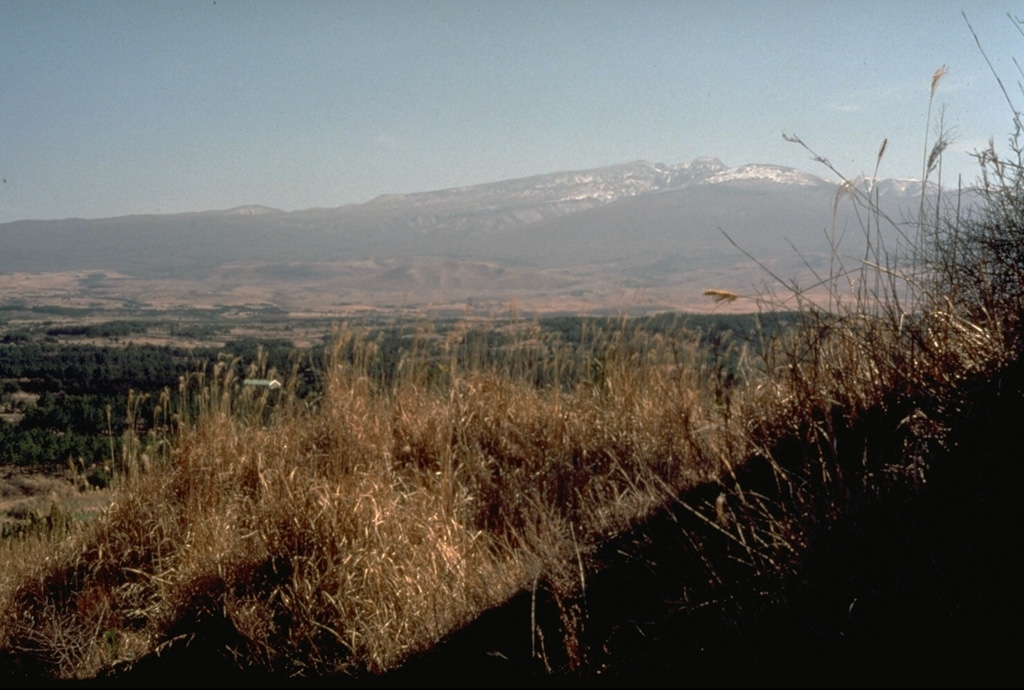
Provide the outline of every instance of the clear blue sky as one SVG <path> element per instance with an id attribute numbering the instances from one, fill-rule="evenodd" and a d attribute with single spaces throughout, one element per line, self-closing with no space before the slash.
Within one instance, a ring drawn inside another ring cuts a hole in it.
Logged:
<path id="1" fill-rule="evenodd" d="M 880 142 L 890 140 L 880 176 L 920 178 L 931 76 L 943 64 L 950 66 L 936 93 L 936 106 L 946 104 L 945 120 L 958 136 L 944 160 L 945 179 L 976 179 L 977 167 L 966 152 L 986 147 L 990 136 L 1002 147 L 1011 130 L 1011 114 L 960 12 L 965 11 L 1010 91 L 1022 100 L 1012 57 L 1024 57 L 1024 38 L 1006 14 L 1024 10 L 1017 2 L 881 1 L 617 1 L 499 0 L 390 2 L 185 0 L 48 2 L 38 0 L 0 0 L 0 179 L 0 219 L 87 217 L 218 209 L 253 203 L 291 210 L 367 201 L 380 194 L 423 191 L 643 159 L 672 164 L 715 155 L 731 166 L 760 162 L 787 165 L 829 176 L 803 149 L 782 140 L 782 133 L 797 134 L 849 176 L 871 172 Z"/>

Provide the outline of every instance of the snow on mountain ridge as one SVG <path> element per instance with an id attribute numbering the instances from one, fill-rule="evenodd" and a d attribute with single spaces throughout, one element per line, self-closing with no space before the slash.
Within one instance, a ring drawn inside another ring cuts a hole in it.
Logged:
<path id="1" fill-rule="evenodd" d="M 367 202 L 374 205 L 403 204 L 411 203 L 418 207 L 432 207 L 458 202 L 468 202 L 491 209 L 505 208 L 522 204 L 553 203 L 591 201 L 596 204 L 609 203 L 623 197 L 634 196 L 663 187 L 674 168 L 656 165 L 646 161 L 636 161 L 628 163 L 581 171 L 562 171 L 523 178 L 441 190 L 401 195 L 384 195 Z"/>
<path id="2" fill-rule="evenodd" d="M 864 176 L 859 176 L 849 181 L 865 191 L 872 189 L 882 194 L 905 198 L 921 195 L 922 190 L 922 183 L 920 179 L 902 178 L 889 178 L 872 181 Z M 928 180 L 926 187 L 927 193 L 932 194 L 939 191 L 938 185 Z"/>
<path id="3" fill-rule="evenodd" d="M 796 169 L 782 166 L 759 164 L 751 164 L 733 168 L 729 168 L 712 175 L 701 181 L 706 184 L 717 184 L 745 180 L 760 180 L 783 184 L 792 184 L 804 186 L 813 186 L 823 184 L 830 184 L 824 179 Z"/>
<path id="4" fill-rule="evenodd" d="M 480 212 L 509 211 L 528 207 L 549 208 L 556 215 L 604 205 L 626 198 L 684 188 L 692 185 L 754 182 L 809 187 L 835 184 L 827 180 L 795 168 L 768 164 L 751 164 L 729 168 L 718 158 L 708 156 L 673 165 L 642 160 L 585 170 L 561 171 L 521 178 L 427 192 L 399 195 L 383 195 L 367 203 L 373 207 L 415 208 L 419 214 L 446 214 L 455 207 L 468 205 Z"/>

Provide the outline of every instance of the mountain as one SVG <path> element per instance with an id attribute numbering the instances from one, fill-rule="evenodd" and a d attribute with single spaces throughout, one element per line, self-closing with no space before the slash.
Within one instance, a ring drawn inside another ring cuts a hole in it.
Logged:
<path id="1" fill-rule="evenodd" d="M 383 195 L 365 203 L 288 212 L 261 206 L 244 206 L 228 210 L 110 218 L 12 222 L 0 225 L 0 274 L 102 270 L 139 278 L 206 280 L 214 275 L 239 280 L 313 280 L 316 275 L 362 276 L 363 284 L 386 285 L 390 275 L 398 285 L 474 290 L 499 283 L 514 292 L 518 274 L 525 288 L 579 291 L 577 276 L 586 271 L 620 283 L 650 288 L 680 280 L 680 274 L 744 269 L 752 274 L 749 254 L 761 261 L 799 272 L 827 260 L 831 251 L 825 238 L 833 234 L 856 246 L 862 217 L 834 183 L 795 168 L 755 163 L 732 168 L 709 156 L 677 165 L 638 161 L 582 171 L 565 171 L 451 189 L 400 195 Z M 920 205 L 920 182 L 881 179 L 869 187 L 891 219 L 905 217 Z M 267 269 L 257 274 L 236 270 L 243 265 L 263 265 Z M 472 262 L 472 268 L 457 269 L 452 262 Z M 358 271 L 336 269 L 362 261 Z M 355 278 L 338 289 L 355 289 Z M 366 274 L 368 260 L 379 272 Z M 855 181 L 864 190 L 868 181 Z"/>
<path id="2" fill-rule="evenodd" d="M 740 182 L 765 181 L 785 185 L 816 186 L 831 184 L 821 178 L 796 169 L 771 165 L 751 164 L 737 168 L 720 170 L 699 181 L 706 184 L 719 184 L 733 182 Z"/>

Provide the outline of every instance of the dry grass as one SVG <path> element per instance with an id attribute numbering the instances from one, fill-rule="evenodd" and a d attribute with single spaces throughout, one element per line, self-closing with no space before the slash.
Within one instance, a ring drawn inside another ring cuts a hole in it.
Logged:
<path id="1" fill-rule="evenodd" d="M 708 403 L 693 345 L 661 339 L 626 341 L 616 334 L 601 353 L 601 367 L 571 390 L 533 384 L 540 366 L 558 373 L 559 356 L 540 360 L 527 324 L 521 341 L 499 365 L 457 368 L 466 328 L 459 329 L 443 344 L 452 357 L 441 365 L 421 359 L 423 344 L 414 344 L 390 386 L 370 377 L 377 348 L 352 331 L 339 331 L 334 352 L 324 366 L 325 392 L 315 406 L 291 398 L 288 385 L 269 411 L 271 393 L 240 387 L 226 364 L 184 383 L 177 398 L 179 426 L 169 458 L 140 467 L 159 454 L 142 439 L 126 445 L 121 488 L 103 518 L 50 545 L 49 558 L 39 564 L 32 546 L 20 558 L 30 575 L 9 579 L 5 587 L 4 647 L 53 678 L 88 678 L 119 662 L 195 638 L 231 651 L 240 666 L 289 675 L 381 672 L 524 587 L 601 538 L 617 532 L 664 501 L 665 493 L 702 480 L 714 469 L 722 406 Z"/>
<path id="2" fill-rule="evenodd" d="M 118 492 L 102 518 L 48 540 L 43 536 L 5 545 L 9 565 L 0 589 L 2 646 L 15 675 L 86 679 L 158 653 L 168 655 L 183 647 L 212 649 L 230 667 L 285 677 L 379 674 L 397 667 L 484 611 L 542 583 L 557 603 L 559 635 L 537 652 L 547 673 L 591 673 L 602 645 L 587 634 L 586 586 L 596 550 L 667 504 L 693 519 L 691 538 L 713 581 L 782 577 L 799 564 L 819 533 L 885 492 L 918 488 L 927 480 L 929 452 L 942 445 L 946 428 L 930 412 L 971 376 L 985 376 L 1007 359 L 1007 344 L 988 329 L 938 310 L 903 316 L 904 325 L 858 310 L 804 311 L 800 327 L 761 344 L 759 357 L 740 356 L 734 382 L 692 342 L 629 331 L 628 322 L 575 357 L 543 347 L 530 323 L 518 325 L 519 342 L 495 365 L 467 350 L 468 324 L 438 343 L 427 331 L 411 346 L 388 383 L 372 374 L 378 348 L 355 331 L 340 330 L 323 370 L 325 393 L 313 404 L 293 398 L 293 380 L 277 393 L 240 386 L 230 362 L 191 377 L 163 407 L 178 424 L 170 438 L 127 439 Z M 908 453 L 855 466 L 894 424 Z M 725 540 L 726 561 L 712 558 L 715 540 Z M 277 377 L 256 362 L 251 374 Z M 883 409 L 887 422 L 865 423 Z M 439 345 L 440 359 L 430 356 L 429 341 Z"/>

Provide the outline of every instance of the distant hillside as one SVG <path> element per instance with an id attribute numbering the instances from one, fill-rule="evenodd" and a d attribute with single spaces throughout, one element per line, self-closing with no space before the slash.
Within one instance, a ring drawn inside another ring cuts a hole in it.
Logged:
<path id="1" fill-rule="evenodd" d="M 185 267 L 200 268 L 241 261 L 302 261 L 394 257 L 435 256 L 516 262 L 548 267 L 610 262 L 653 262 L 674 254 L 699 263 L 731 251 L 718 229 L 725 231 L 755 252 L 770 252 L 785 246 L 784 239 L 817 251 L 824 227 L 830 226 L 836 185 L 801 171 L 771 165 L 750 165 L 729 169 L 716 159 L 706 158 L 675 166 L 637 162 L 591 170 L 565 172 L 421 194 L 383 196 L 363 204 L 287 213 L 255 205 L 223 211 L 48 221 L 19 221 L 0 225 L 0 272 L 105 269 L 131 273 L 174 273 Z M 916 200 L 916 195 L 906 196 L 906 184 L 882 183 L 883 205 Z M 841 226 L 850 225 L 850 213 L 840 216 Z"/>
<path id="2" fill-rule="evenodd" d="M 266 301 L 286 309 L 318 308 L 323 302 L 384 304 L 499 303 L 515 297 L 545 300 L 538 309 L 560 309 L 557 300 L 581 300 L 579 308 L 618 308 L 608 303 L 626 290 L 649 290 L 645 309 L 693 307 L 705 286 L 745 289 L 766 276 L 746 252 L 787 280 L 797 276 L 803 284 L 828 264 L 833 227 L 841 256 L 864 258 L 863 228 L 868 221 L 836 184 L 793 168 L 761 164 L 729 168 L 715 158 L 703 158 L 673 166 L 640 161 L 590 170 L 560 172 L 474 186 L 414 194 L 382 196 L 362 204 L 289 212 L 258 206 L 170 215 L 141 215 L 102 219 L 26 220 L 0 225 L 0 274 L 100 271 L 137 280 L 164 279 L 160 294 L 187 304 L 214 293 L 224 302 Z M 884 179 L 874 186 L 880 208 L 896 222 L 920 208 L 920 182 Z M 95 281 L 81 284 L 80 294 L 105 299 L 117 296 Z M 885 247 L 894 250 L 900 232 L 889 223 L 883 223 Z M 133 288 L 130 299 L 149 302 L 145 288 Z M 174 290 L 166 281 L 189 281 Z"/>

